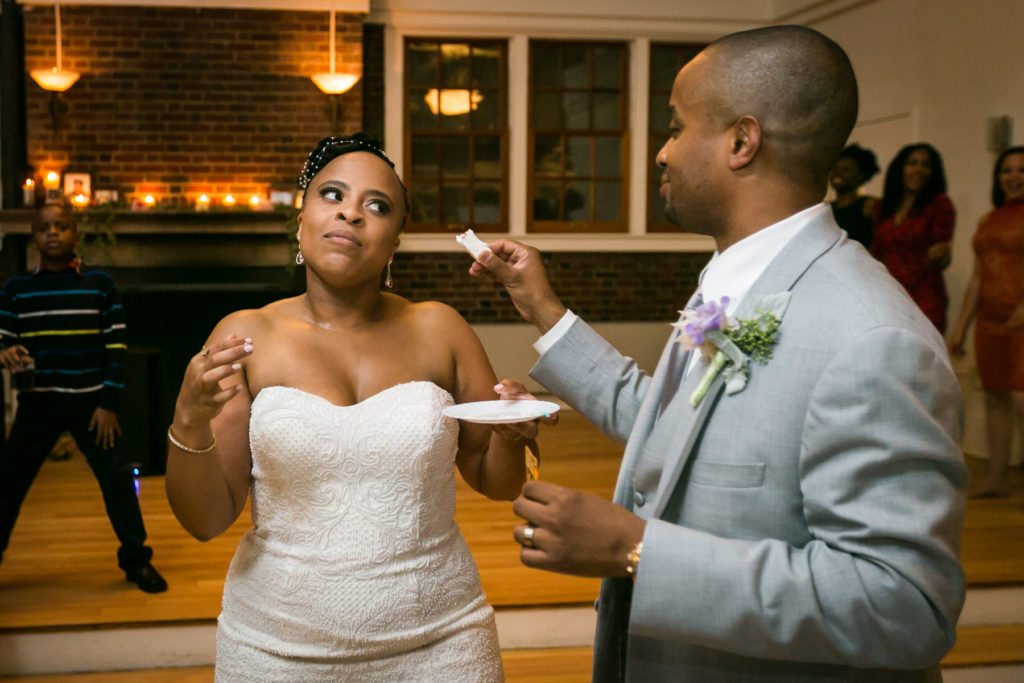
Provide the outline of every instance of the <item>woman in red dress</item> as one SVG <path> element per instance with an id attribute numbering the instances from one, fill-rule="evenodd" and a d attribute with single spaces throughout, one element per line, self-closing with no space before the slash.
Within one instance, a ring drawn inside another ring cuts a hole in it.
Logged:
<path id="1" fill-rule="evenodd" d="M 950 336 L 950 349 L 953 354 L 963 355 L 966 332 L 975 321 L 975 356 L 986 401 L 986 425 L 989 453 L 989 471 L 986 480 L 970 492 L 977 497 L 1004 497 L 1009 495 L 1008 467 L 1014 427 L 1024 431 L 1024 147 L 1012 147 L 1003 152 L 995 164 L 992 198 L 996 208 L 982 219 L 972 241 L 976 256 L 972 277 L 965 294 L 961 315 Z"/>
<path id="2" fill-rule="evenodd" d="M 942 272 L 950 263 L 951 242 L 955 220 L 955 209 L 946 194 L 946 182 L 941 156 L 931 145 L 920 143 L 904 147 L 887 168 L 883 197 L 877 209 L 871 251 L 903 286 L 925 314 L 942 333 L 945 329 L 948 298 Z"/>

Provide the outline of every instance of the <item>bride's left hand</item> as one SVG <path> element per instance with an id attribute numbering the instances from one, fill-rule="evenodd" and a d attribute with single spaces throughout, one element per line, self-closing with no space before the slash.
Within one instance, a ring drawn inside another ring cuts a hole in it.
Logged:
<path id="1" fill-rule="evenodd" d="M 521 422 L 491 425 L 495 432 L 501 437 L 510 441 L 525 441 L 529 442 L 535 440 L 538 434 L 540 423 L 551 425 L 558 424 L 558 413 L 550 416 Z M 503 379 L 493 388 L 501 400 L 537 400 L 535 396 L 528 392 L 525 386 L 517 380 Z"/>

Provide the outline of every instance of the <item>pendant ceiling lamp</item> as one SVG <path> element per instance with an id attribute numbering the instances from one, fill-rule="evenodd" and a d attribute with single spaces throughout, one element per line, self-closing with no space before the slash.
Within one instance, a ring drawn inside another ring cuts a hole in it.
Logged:
<path id="1" fill-rule="evenodd" d="M 62 93 L 71 87 L 79 78 L 80 73 L 62 68 L 62 32 L 59 0 L 55 0 L 54 5 L 55 19 L 56 65 L 49 69 L 38 69 L 30 71 L 30 76 L 39 86 L 45 90 L 57 93 Z"/>
<path id="2" fill-rule="evenodd" d="M 329 47 L 329 72 L 315 74 L 310 77 L 320 90 L 329 95 L 340 95 L 351 89 L 359 81 L 359 76 L 351 73 L 336 73 L 335 35 L 336 29 L 336 22 L 335 11 L 333 7 L 330 12 Z"/>

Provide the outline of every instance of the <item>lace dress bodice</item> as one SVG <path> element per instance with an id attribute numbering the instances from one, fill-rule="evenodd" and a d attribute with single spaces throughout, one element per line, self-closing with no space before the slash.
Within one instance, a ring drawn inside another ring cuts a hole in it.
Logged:
<path id="1" fill-rule="evenodd" d="M 425 669 L 447 659 L 456 673 L 464 656 L 455 650 L 466 649 L 465 633 L 484 661 L 497 657 L 492 612 L 483 598 L 477 569 L 454 522 L 454 459 L 457 448 L 458 422 L 440 414 L 453 401 L 449 393 L 431 382 L 419 381 L 396 385 L 352 406 L 340 406 L 298 389 L 276 386 L 263 389 L 252 403 L 250 422 L 253 527 L 240 543 L 227 577 L 218 637 L 218 680 L 235 680 L 227 672 L 255 667 L 257 680 L 372 680 L 381 666 L 380 680 L 425 680 Z M 500 660 L 483 670 L 469 668 L 460 680 L 500 681 Z"/>

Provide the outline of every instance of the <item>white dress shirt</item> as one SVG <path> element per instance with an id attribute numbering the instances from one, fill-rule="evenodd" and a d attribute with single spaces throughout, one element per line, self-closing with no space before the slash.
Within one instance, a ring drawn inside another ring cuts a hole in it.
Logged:
<path id="1" fill-rule="evenodd" d="M 755 282 L 764 272 L 775 258 L 797 233 L 810 222 L 831 209 L 827 204 L 822 202 L 799 212 L 752 234 L 720 253 L 716 251 L 701 273 L 698 289 L 706 302 L 712 301 L 719 302 L 722 296 L 730 297 L 725 313 L 732 316 Z M 542 355 L 561 338 L 578 317 L 568 309 L 559 321 L 532 345 Z M 700 358 L 700 354 L 692 354 L 687 373 Z"/>

